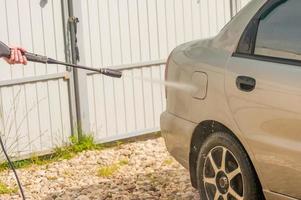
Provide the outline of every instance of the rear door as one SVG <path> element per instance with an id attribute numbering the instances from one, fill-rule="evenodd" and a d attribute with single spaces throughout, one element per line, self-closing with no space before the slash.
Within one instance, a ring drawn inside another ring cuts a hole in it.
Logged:
<path id="1" fill-rule="evenodd" d="M 260 10 L 248 26 L 240 41 L 237 51 L 233 55 L 227 64 L 226 83 L 226 91 L 229 105 L 239 128 L 245 135 L 252 150 L 255 155 L 262 177 L 271 191 L 287 195 L 293 197 L 301 198 L 301 83 L 301 0 L 272 0 L 267 3 L 264 8 Z"/>

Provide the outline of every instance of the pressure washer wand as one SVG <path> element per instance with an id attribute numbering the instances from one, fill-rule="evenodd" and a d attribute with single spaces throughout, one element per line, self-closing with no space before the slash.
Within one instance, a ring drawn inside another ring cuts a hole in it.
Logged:
<path id="1" fill-rule="evenodd" d="M 78 68 L 86 70 L 93 71 L 112 77 L 117 78 L 121 78 L 122 76 L 122 72 L 120 71 L 106 68 L 102 68 L 98 69 L 88 67 L 79 65 L 71 64 L 53 59 L 46 56 L 44 56 L 27 52 L 22 52 L 25 57 L 26 57 L 28 61 L 41 63 L 48 64 L 54 64 L 63 65 L 75 68 Z M 6 157 L 9 164 L 15 175 L 21 195 L 23 200 L 25 200 L 25 195 L 21 184 L 13 164 L 10 159 L 7 153 L 4 145 L 2 141 L 1 134 L 0 137 L 0 146 L 2 149 Z M 0 41 L 0 58 L 3 57 L 9 58 L 11 54 L 11 50 L 7 45 Z"/>
<path id="2" fill-rule="evenodd" d="M 54 64 L 63 65 L 71 67 L 76 68 L 87 70 L 97 72 L 105 75 L 108 76 L 116 78 L 121 78 L 122 76 L 122 72 L 118 70 L 115 70 L 107 68 L 102 68 L 98 69 L 85 66 L 72 64 L 60 61 L 50 58 L 49 58 L 46 56 L 36 54 L 28 52 L 23 52 L 23 55 L 26 57 L 28 61 L 46 64 Z M 0 41 L 0 57 L 5 57 L 9 58 L 11 53 L 11 51 L 9 47 L 7 45 Z"/>

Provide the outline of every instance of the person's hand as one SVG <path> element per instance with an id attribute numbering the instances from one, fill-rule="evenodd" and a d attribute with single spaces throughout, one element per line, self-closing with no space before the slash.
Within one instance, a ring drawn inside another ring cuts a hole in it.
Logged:
<path id="1" fill-rule="evenodd" d="M 21 64 L 25 65 L 27 64 L 27 60 L 25 56 L 22 54 L 26 52 L 26 50 L 22 48 L 18 47 L 14 47 L 12 48 L 11 49 L 11 53 L 10 58 L 4 58 L 8 64 Z"/>

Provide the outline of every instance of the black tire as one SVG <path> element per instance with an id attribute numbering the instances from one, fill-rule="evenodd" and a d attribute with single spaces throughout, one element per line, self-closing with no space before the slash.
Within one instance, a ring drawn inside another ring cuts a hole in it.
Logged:
<path id="1" fill-rule="evenodd" d="M 259 200 L 263 199 L 262 191 L 255 172 L 248 156 L 241 144 L 234 137 L 229 134 L 221 132 L 217 132 L 210 135 L 205 141 L 200 150 L 197 161 L 197 167 L 196 171 L 197 177 L 198 188 L 201 200 L 221 199 L 228 200 L 236 199 L 253 200 Z M 215 165 L 215 169 L 213 166 L 212 161 Z"/>

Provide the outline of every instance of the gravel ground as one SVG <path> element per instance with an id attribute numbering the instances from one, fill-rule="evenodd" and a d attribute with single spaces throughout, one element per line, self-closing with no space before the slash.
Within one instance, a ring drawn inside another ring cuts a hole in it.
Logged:
<path id="1" fill-rule="evenodd" d="M 53 199 L 60 200 L 67 200 L 71 199 L 82 200 L 123 199 L 121 200 L 134 199 L 199 199 L 197 191 L 193 189 L 190 183 L 188 171 L 178 164 L 168 153 L 166 149 L 162 138 L 158 138 L 124 144 L 119 146 L 98 151 L 90 151 L 84 152 L 69 160 L 65 160 L 43 166 L 33 166 L 26 169 L 18 170 L 19 175 L 24 186 L 26 193 L 27 199 L 38 199 L 49 200 Z M 16 186 L 12 173 L 7 171 L 0 174 L 0 180 L 12 187 Z M 99 174 L 99 169 L 114 169 L 112 175 L 108 177 Z M 0 199 L 20 199 L 19 195 L 0 195 Z"/>

